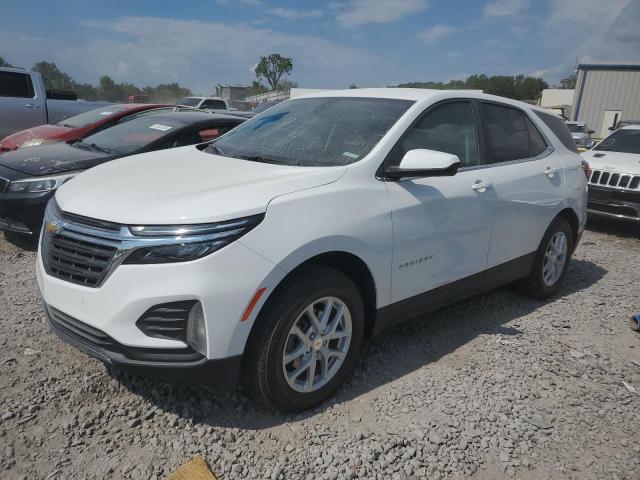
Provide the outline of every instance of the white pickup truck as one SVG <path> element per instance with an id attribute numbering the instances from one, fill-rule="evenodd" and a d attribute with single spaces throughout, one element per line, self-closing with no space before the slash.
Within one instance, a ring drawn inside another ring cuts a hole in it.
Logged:
<path id="1" fill-rule="evenodd" d="M 179 106 L 184 106 L 209 111 L 215 113 L 225 113 L 243 117 L 250 118 L 255 115 L 253 112 L 241 110 L 245 106 L 250 105 L 242 101 L 231 101 L 221 97 L 190 96 L 182 98 L 176 101 L 175 104 Z"/>
<path id="2" fill-rule="evenodd" d="M 47 91 L 40 73 L 16 68 L 8 68 L 2 67 L 0 71 L 0 139 L 13 133 L 46 123 L 54 124 L 65 118 L 69 117 L 110 104 L 106 102 L 95 102 L 52 98 Z"/>

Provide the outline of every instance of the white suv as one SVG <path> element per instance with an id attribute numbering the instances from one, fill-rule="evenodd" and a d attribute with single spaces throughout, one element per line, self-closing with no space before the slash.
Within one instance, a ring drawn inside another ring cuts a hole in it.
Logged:
<path id="1" fill-rule="evenodd" d="M 196 382 L 214 389 L 233 389 L 240 377 L 257 400 L 284 410 L 308 409 L 332 394 L 353 368 L 363 340 L 402 320 L 517 279 L 538 298 L 557 292 L 585 224 L 587 195 L 585 167 L 561 118 L 526 104 L 494 96 L 462 92 L 409 89 L 362 89 L 320 93 L 281 103 L 208 144 L 134 156 L 91 169 L 62 186 L 48 207 L 37 262 L 38 279 L 51 327 L 62 338 L 103 361 L 149 375 Z"/>

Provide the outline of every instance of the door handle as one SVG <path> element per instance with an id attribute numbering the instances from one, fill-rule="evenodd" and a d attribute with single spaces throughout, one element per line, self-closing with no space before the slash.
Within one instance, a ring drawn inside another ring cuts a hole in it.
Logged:
<path id="1" fill-rule="evenodd" d="M 547 167 L 544 172 L 549 178 L 553 178 L 555 175 L 555 174 L 559 172 L 559 169 L 557 168 Z"/>
<path id="2" fill-rule="evenodd" d="M 41 106 L 31 103 L 27 103 L 29 104 L 25 104 L 25 107 L 33 109 L 39 109 L 40 107 Z"/>
<path id="3" fill-rule="evenodd" d="M 493 184 L 490 182 L 483 182 L 479 180 L 473 184 L 471 188 L 475 191 L 479 193 L 483 193 L 487 191 L 487 189 L 492 188 Z"/>

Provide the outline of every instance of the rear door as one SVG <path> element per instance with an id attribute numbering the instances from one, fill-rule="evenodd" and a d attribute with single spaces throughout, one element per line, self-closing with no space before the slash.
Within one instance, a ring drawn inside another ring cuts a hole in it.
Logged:
<path id="1" fill-rule="evenodd" d="M 391 302 L 395 303 L 484 271 L 486 266 L 493 216 L 490 200 L 492 194 L 485 184 L 480 164 L 480 158 L 475 110 L 471 102 L 455 100 L 440 103 L 429 108 L 412 126 L 394 148 L 384 164 L 388 167 L 398 165 L 406 152 L 415 149 L 430 149 L 458 155 L 462 165 L 456 176 L 423 178 L 386 182 L 392 214 L 393 236 L 392 284 Z"/>
<path id="2" fill-rule="evenodd" d="M 485 161 L 485 172 L 492 185 L 494 201 L 492 209 L 495 214 L 491 245 L 489 251 L 488 266 L 493 267 L 519 258 L 536 251 L 543 235 L 565 198 L 564 166 L 560 155 L 555 153 L 550 143 L 536 126 L 535 122 L 521 109 L 497 102 L 480 102 L 482 113 L 482 123 L 487 149 Z"/>
<path id="3" fill-rule="evenodd" d="M 0 139 L 15 132 L 23 130 L 46 123 L 44 104 L 44 99 L 39 97 L 36 92 L 30 75 L 25 72 L 0 71 L 0 109 L 3 113 L 0 117 Z"/>

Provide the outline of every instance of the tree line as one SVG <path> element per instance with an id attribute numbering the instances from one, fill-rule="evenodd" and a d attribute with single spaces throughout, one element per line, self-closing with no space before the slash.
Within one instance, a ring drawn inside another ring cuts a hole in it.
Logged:
<path id="1" fill-rule="evenodd" d="M 415 88 L 473 90 L 483 90 L 485 93 L 497 95 L 518 100 L 535 100 L 539 98 L 543 89 L 549 88 L 549 86 L 543 79 L 522 75 L 508 76 L 502 75 L 490 77 L 484 74 L 476 74 L 468 77 L 464 80 L 452 80 L 448 82 L 410 82 L 397 85 L 397 87 Z"/>
<path id="2" fill-rule="evenodd" d="M 128 82 L 117 83 L 109 76 L 101 76 L 97 85 L 77 82 L 68 74 L 60 70 L 55 63 L 42 61 L 35 64 L 31 69 L 41 74 L 46 88 L 50 90 L 63 90 L 75 92 L 79 98 L 87 100 L 103 100 L 113 102 L 123 102 L 131 95 L 147 95 L 150 102 L 161 103 L 171 103 L 179 98 L 192 95 L 191 90 L 182 86 L 175 82 L 153 86 L 140 87 Z M 0 56 L 0 67 L 12 67 Z"/>

